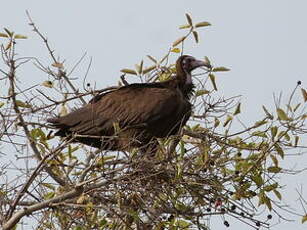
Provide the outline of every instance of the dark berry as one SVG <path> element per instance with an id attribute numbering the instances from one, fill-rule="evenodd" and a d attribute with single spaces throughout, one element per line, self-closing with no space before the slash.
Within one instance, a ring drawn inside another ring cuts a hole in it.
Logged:
<path id="1" fill-rule="evenodd" d="M 87 83 L 87 87 L 90 87 L 90 83 Z"/>
<path id="2" fill-rule="evenodd" d="M 221 208 L 221 212 L 224 213 L 226 212 L 225 208 Z"/>
<path id="3" fill-rule="evenodd" d="M 231 197 L 234 193 L 235 192 L 229 191 L 229 195 L 231 195 Z"/>
<path id="4" fill-rule="evenodd" d="M 211 212 L 211 208 L 207 208 L 206 210 L 207 212 Z"/>
<path id="5" fill-rule="evenodd" d="M 228 221 L 224 221 L 224 225 L 227 227 L 231 226 L 230 225 Z"/>
<path id="6" fill-rule="evenodd" d="M 236 209 L 236 205 L 232 205 L 231 208 L 232 212 L 233 211 Z"/>
<path id="7" fill-rule="evenodd" d="M 237 175 L 239 175 L 240 171 L 236 170 L 235 173 Z"/>
<path id="8" fill-rule="evenodd" d="M 246 213 L 242 212 L 239 214 L 243 217 L 246 215 L 244 214 Z"/>
<path id="9" fill-rule="evenodd" d="M 267 217 L 268 219 L 272 219 L 272 215 L 270 213 Z"/>
<path id="10" fill-rule="evenodd" d="M 262 226 L 261 225 L 261 224 L 258 220 L 256 223 L 257 228 L 258 227 Z"/>
<path id="11" fill-rule="evenodd" d="M 300 80 L 296 83 L 299 85 L 301 85 L 302 82 Z"/>

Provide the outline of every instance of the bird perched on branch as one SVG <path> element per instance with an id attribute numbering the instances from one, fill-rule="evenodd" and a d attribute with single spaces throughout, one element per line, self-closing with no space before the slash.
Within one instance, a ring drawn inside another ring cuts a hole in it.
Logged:
<path id="1" fill-rule="evenodd" d="M 54 135 L 62 137 L 71 137 L 77 142 L 104 150 L 128 150 L 134 147 L 139 147 L 146 151 L 155 148 L 158 144 L 156 138 L 162 138 L 177 134 L 181 127 L 185 125 L 191 114 L 192 105 L 189 101 L 191 94 L 192 96 L 194 86 L 192 80 L 191 71 L 202 66 L 210 67 L 204 61 L 198 60 L 191 56 L 183 55 L 176 62 L 176 74 L 172 79 L 163 82 L 130 84 L 109 92 L 103 93 L 94 97 L 88 104 L 64 116 L 47 119 L 58 130 Z"/>

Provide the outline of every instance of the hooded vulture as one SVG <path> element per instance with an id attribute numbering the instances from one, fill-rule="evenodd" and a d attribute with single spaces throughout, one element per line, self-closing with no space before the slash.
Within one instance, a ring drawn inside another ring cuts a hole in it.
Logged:
<path id="1" fill-rule="evenodd" d="M 147 83 L 137 83 L 124 86 L 112 91 L 100 94 L 91 99 L 88 104 L 64 116 L 60 117 L 51 118 L 47 120 L 55 128 L 59 130 L 54 135 L 62 137 L 71 137 L 77 142 L 104 150 L 128 150 L 134 147 L 144 148 L 144 150 L 155 148 L 157 144 L 156 138 L 162 138 L 177 134 L 181 127 L 185 125 L 191 114 L 191 110 L 192 106 L 189 100 L 194 88 L 192 80 L 191 71 L 202 66 L 207 66 L 205 62 L 198 60 L 191 56 L 183 55 L 176 62 L 176 74 L 172 79 L 163 82 Z"/>

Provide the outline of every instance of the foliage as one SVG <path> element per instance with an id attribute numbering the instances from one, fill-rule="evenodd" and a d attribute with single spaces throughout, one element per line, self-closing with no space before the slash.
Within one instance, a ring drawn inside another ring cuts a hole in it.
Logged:
<path id="1" fill-rule="evenodd" d="M 75 66 L 69 71 L 62 60 L 56 59 L 52 48 L 28 15 L 33 30 L 44 42 L 52 62 L 45 66 L 37 58 L 20 57 L 16 55 L 17 40 L 27 38 L 7 30 L 0 34 L 3 43 L 1 47 L 2 57 L 7 69 L 1 69 L 2 76 L 0 80 L 2 88 L 0 106 L 0 138 L 4 153 L 1 157 L 8 156 L 15 152 L 16 161 L 23 160 L 23 164 L 11 175 L 10 168 L 14 167 L 14 163 L 0 165 L 1 171 L 0 175 L 5 183 L 0 185 L 0 221 L 3 225 L 3 229 L 10 229 L 27 216 L 40 217 L 43 221 L 37 223 L 37 229 L 179 229 L 209 229 L 208 220 L 214 216 L 221 216 L 223 224 L 227 227 L 231 225 L 230 220 L 234 219 L 256 227 L 268 227 L 273 213 L 278 214 L 283 208 L 283 191 L 279 176 L 286 173 L 295 173 L 281 167 L 281 162 L 287 158 L 286 153 L 293 151 L 301 152 L 305 147 L 301 139 L 306 135 L 306 113 L 304 104 L 307 99 L 307 94 L 299 81 L 286 106 L 276 102 L 276 109 L 272 111 L 263 106 L 263 117 L 253 124 L 238 131 L 239 117 L 242 113 L 242 106 L 237 95 L 227 99 L 217 97 L 218 84 L 216 76 L 229 69 L 225 67 L 214 66 L 207 56 L 204 60 L 212 66 L 193 77 L 198 84 L 192 101 L 195 107 L 192 119 L 178 136 L 160 140 L 160 148 L 154 157 L 139 154 L 137 149 L 131 152 L 103 152 L 74 143 L 67 139 L 60 140 L 54 137 L 45 121 L 52 114 L 65 114 L 77 99 L 82 106 L 90 96 L 119 87 L 118 86 L 96 91 L 88 82 L 81 91 L 70 78 Z M 124 74 L 136 76 L 144 82 L 163 81 L 168 79 L 174 74 L 175 68 L 171 61 L 184 51 L 184 44 L 191 37 L 199 43 L 199 29 L 211 25 L 207 22 L 193 23 L 191 16 L 186 14 L 187 24 L 179 28 L 188 30 L 185 35 L 175 40 L 164 57 L 160 59 L 148 55 L 148 67 L 143 60 L 133 68 L 125 68 L 121 70 Z M 24 87 L 19 71 L 28 61 L 33 61 L 36 67 L 46 74 L 46 80 L 38 84 Z M 294 94 L 303 94 L 303 98 L 300 102 L 294 99 Z M 129 84 L 123 74 L 120 84 Z M 302 222 L 306 222 L 306 214 L 302 214 Z M 259 217 L 259 212 L 264 210 L 266 214 Z M 302 206 L 307 204 L 301 196 Z"/>

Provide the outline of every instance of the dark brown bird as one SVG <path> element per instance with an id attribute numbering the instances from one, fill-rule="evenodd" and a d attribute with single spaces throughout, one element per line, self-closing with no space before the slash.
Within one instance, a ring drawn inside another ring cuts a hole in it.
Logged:
<path id="1" fill-rule="evenodd" d="M 191 114 L 191 110 L 192 106 L 189 99 L 193 92 L 194 87 L 192 81 L 191 71 L 199 67 L 204 66 L 210 67 L 205 62 L 198 60 L 191 56 L 185 55 L 179 57 L 176 63 L 176 76 L 169 80 L 163 82 L 131 84 L 112 91 L 95 96 L 87 105 L 68 114 L 62 117 L 47 119 L 55 128 L 60 129 L 54 134 L 63 137 L 68 136 L 72 137 L 75 141 L 104 150 L 128 150 L 134 147 L 140 147 L 146 150 L 155 148 L 157 144 L 156 138 L 162 138 L 177 134 L 181 127 L 185 125 Z"/>

